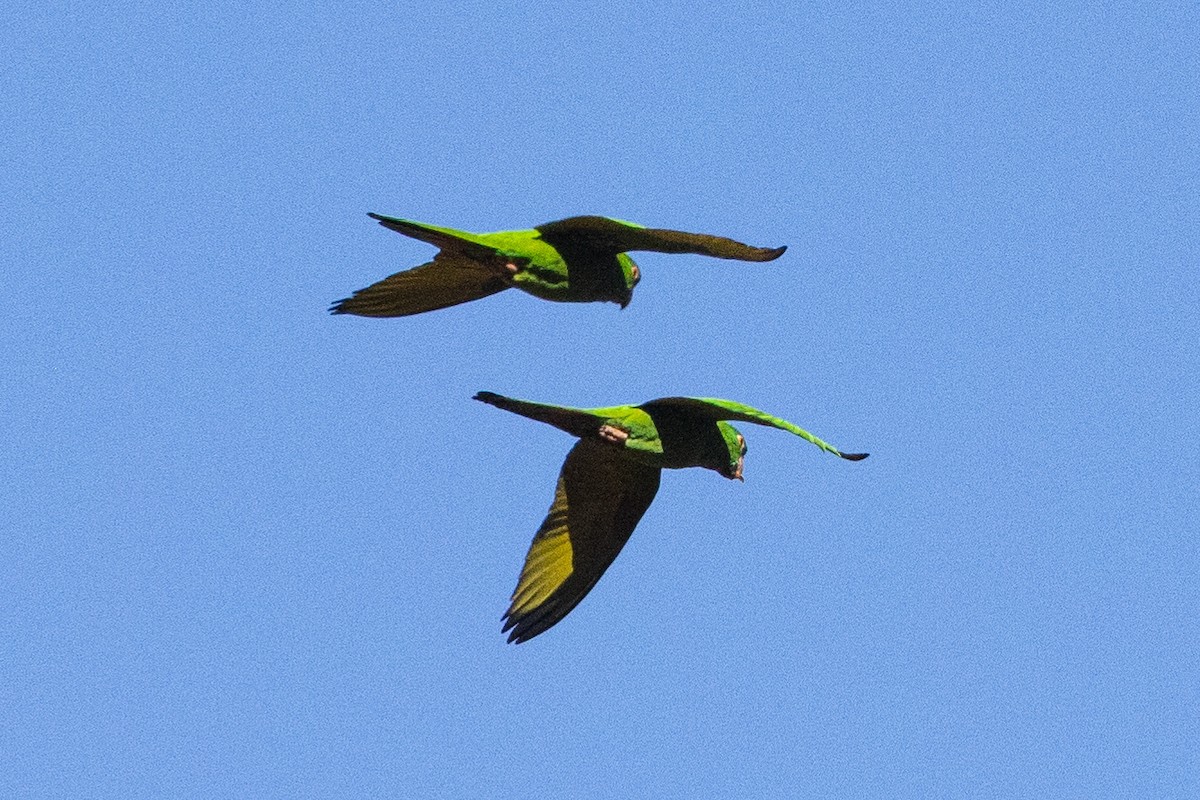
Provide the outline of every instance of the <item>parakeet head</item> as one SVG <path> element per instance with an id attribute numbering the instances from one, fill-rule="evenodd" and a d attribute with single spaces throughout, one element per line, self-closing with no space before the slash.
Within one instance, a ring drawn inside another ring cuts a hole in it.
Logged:
<path id="1" fill-rule="evenodd" d="M 729 459 L 727 465 L 718 471 L 724 476 L 730 479 L 744 480 L 742 475 L 744 463 L 744 457 L 747 450 L 744 437 L 731 425 L 724 421 L 717 421 L 717 426 L 721 433 L 727 447 Z"/>
<path id="2" fill-rule="evenodd" d="M 622 308 L 628 305 L 632 297 L 632 293 L 634 288 L 640 280 L 640 270 L 632 258 L 625 253 L 618 253 L 617 258 L 623 274 L 626 290 L 624 297 L 620 303 Z"/>

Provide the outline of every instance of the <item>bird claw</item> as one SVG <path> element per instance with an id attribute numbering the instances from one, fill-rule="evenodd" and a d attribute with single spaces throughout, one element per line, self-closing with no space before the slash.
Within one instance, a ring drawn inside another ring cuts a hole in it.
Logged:
<path id="1" fill-rule="evenodd" d="M 603 424 L 599 430 L 599 436 L 606 441 L 618 444 L 622 444 L 630 437 L 628 432 L 609 424 Z"/>

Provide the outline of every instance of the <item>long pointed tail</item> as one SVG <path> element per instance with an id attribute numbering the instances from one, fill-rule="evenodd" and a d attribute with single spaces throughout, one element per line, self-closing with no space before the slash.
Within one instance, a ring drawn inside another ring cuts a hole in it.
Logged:
<path id="1" fill-rule="evenodd" d="M 484 261 L 494 258 L 497 253 L 496 249 L 480 242 L 476 234 L 445 227 L 431 225 L 369 212 L 369 216 L 388 229 L 433 245 L 443 250 L 465 254 L 473 258 Z"/>
<path id="2" fill-rule="evenodd" d="M 597 432 L 603 420 L 591 412 L 581 409 L 537 403 L 510 398 L 486 391 L 480 391 L 472 398 L 496 407 L 552 426 L 578 437 L 593 435 Z"/>

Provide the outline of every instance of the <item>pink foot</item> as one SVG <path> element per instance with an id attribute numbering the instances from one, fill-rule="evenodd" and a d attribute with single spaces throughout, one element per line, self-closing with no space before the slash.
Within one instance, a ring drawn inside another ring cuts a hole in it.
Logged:
<path id="1" fill-rule="evenodd" d="M 623 444 L 629 437 L 629 433 L 614 426 L 607 424 L 600 426 L 599 433 L 600 437 L 607 441 L 618 444 Z"/>

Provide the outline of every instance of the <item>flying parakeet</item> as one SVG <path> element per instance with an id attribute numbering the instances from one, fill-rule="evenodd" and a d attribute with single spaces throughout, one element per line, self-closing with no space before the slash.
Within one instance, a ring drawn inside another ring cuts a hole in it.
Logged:
<path id="1" fill-rule="evenodd" d="M 480 391 L 474 399 L 549 424 L 580 438 L 563 463 L 551 508 L 534 537 L 504 619 L 503 633 L 510 631 L 508 642 L 523 642 L 545 631 L 566 616 L 589 592 L 616 557 L 656 495 L 662 468 L 706 467 L 730 479 L 741 480 L 746 440 L 726 419 L 774 427 L 794 433 L 830 453 L 851 461 L 863 460 L 868 454 L 846 454 L 793 424 L 743 404 L 721 399 L 676 397 L 656 399 L 637 406 L 582 409 L 527 402 Z"/>
<path id="2" fill-rule="evenodd" d="M 693 253 L 728 259 L 761 262 L 778 258 L 787 248 L 756 248 L 722 237 L 643 227 L 632 223 L 599 216 L 579 216 L 552 222 L 527 230 L 477 234 L 371 213 L 371 217 L 389 229 L 437 246 L 439 251 L 432 261 L 393 275 L 332 304 L 331 313 L 378 317 L 406 316 L 460 304 L 515 287 L 543 299 L 565 302 L 610 301 L 626 307 L 640 278 L 639 268 L 625 252 L 638 250 L 671 253 Z"/>

